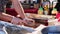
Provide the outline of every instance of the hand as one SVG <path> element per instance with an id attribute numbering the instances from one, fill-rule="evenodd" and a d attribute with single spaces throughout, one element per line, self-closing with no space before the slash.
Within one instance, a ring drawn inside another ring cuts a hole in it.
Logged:
<path id="1" fill-rule="evenodd" d="M 14 17 L 11 22 L 13 24 L 19 25 L 23 25 L 23 23 L 26 23 L 24 21 L 19 18 Z"/>
<path id="2" fill-rule="evenodd" d="M 24 19 L 25 23 L 26 21 L 25 25 L 30 26 L 34 26 L 35 25 L 35 21 L 32 19 L 27 18 L 29 19 Z"/>

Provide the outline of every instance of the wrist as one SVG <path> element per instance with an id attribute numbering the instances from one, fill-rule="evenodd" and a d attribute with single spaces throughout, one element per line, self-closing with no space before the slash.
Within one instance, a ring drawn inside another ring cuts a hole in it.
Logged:
<path id="1" fill-rule="evenodd" d="M 14 17 L 13 17 L 11 21 L 11 23 L 17 24 L 18 22 L 18 18 Z"/>

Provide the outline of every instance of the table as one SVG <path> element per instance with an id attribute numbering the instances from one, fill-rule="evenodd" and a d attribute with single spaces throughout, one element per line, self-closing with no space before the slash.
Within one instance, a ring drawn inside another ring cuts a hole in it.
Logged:
<path id="1" fill-rule="evenodd" d="M 29 13 L 26 13 L 26 16 L 29 18 L 34 19 L 36 23 L 38 23 L 43 24 L 47 26 L 48 24 L 48 19 L 52 19 L 56 17 L 55 16 L 49 15 L 41 15 Z"/>

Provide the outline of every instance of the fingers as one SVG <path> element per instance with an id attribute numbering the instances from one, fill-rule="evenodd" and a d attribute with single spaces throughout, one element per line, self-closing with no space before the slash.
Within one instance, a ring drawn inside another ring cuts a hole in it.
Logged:
<path id="1" fill-rule="evenodd" d="M 29 22 L 32 22 L 30 23 L 35 24 L 35 21 L 33 20 L 29 20 Z"/>
<path id="2" fill-rule="evenodd" d="M 23 25 L 23 23 L 21 22 L 19 22 L 15 25 Z"/>
<path id="3" fill-rule="evenodd" d="M 31 22 L 35 23 L 34 19 L 33 21 L 32 19 Z"/>
<path id="4" fill-rule="evenodd" d="M 22 24 L 23 22 L 23 26 L 24 25 L 28 24 L 27 21 L 23 20 Z"/>
<path id="5" fill-rule="evenodd" d="M 30 26 L 34 26 L 35 25 L 35 21 L 33 20 L 27 20 L 26 19 L 27 23 L 26 25 Z"/>

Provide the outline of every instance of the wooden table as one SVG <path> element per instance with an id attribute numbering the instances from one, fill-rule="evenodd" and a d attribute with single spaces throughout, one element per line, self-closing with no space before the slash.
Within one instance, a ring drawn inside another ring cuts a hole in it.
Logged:
<path id="1" fill-rule="evenodd" d="M 45 24 L 43 25 L 48 25 L 48 19 L 52 19 L 56 17 L 55 16 L 49 15 L 41 15 L 29 13 L 26 13 L 26 16 L 29 18 L 34 19 L 36 23 Z"/>

